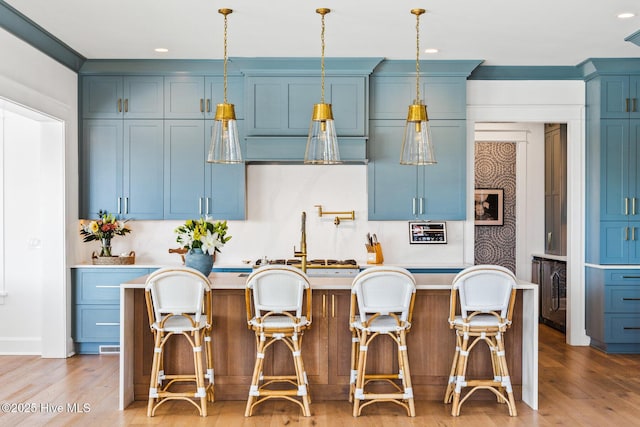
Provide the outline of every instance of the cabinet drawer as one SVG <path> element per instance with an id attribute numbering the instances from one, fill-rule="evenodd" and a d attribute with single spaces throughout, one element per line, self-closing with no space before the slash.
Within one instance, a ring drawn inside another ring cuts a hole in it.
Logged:
<path id="1" fill-rule="evenodd" d="M 120 316 L 119 307 L 110 306 L 106 305 L 102 306 L 96 305 L 82 305 L 76 307 L 75 331 L 74 338 L 76 342 L 90 341 L 119 342 L 120 320 Z"/>
<path id="2" fill-rule="evenodd" d="M 149 269 L 120 269 L 116 270 L 110 269 L 79 269 L 74 271 L 74 300 L 76 304 L 119 304 L 120 295 L 119 292 L 120 284 L 131 279 L 148 274 Z"/>
<path id="3" fill-rule="evenodd" d="M 608 343 L 640 343 L 640 315 L 609 315 L 605 317 L 605 341 Z"/>
<path id="4" fill-rule="evenodd" d="M 607 286 L 605 289 L 605 312 L 630 313 L 640 313 L 640 286 Z"/>
<path id="5" fill-rule="evenodd" d="M 631 284 L 640 286 L 640 269 L 626 269 L 622 270 L 607 270 L 605 277 L 605 284 Z"/>

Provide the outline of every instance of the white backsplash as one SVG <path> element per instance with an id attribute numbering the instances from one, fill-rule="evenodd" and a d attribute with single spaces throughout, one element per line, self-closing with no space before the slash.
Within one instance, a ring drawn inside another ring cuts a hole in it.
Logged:
<path id="1" fill-rule="evenodd" d="M 217 256 L 216 265 L 240 265 L 243 260 L 254 261 L 265 256 L 269 258 L 293 258 L 294 247 L 300 250 L 301 214 L 305 210 L 308 255 L 309 259 L 318 258 L 342 259 L 353 258 L 362 263 L 366 262 L 365 236 L 368 232 L 376 234 L 382 246 L 385 263 L 408 265 L 458 265 L 463 263 L 464 243 L 463 235 L 464 221 L 447 222 L 448 244 L 409 244 L 408 221 L 367 221 L 367 165 L 282 165 L 254 164 L 247 166 L 247 217 L 245 221 L 229 221 L 229 234 L 233 237 Z M 168 248 L 178 248 L 173 231 L 183 221 L 130 221 L 131 234 L 113 239 L 113 254 L 135 251 L 137 264 L 162 264 L 179 262 L 179 255 L 168 253 Z M 321 205 L 324 211 L 355 211 L 355 221 L 344 220 L 336 227 L 330 214 L 319 218 L 316 205 Z M 80 262 L 87 262 L 92 251 L 99 248 L 98 242 L 82 243 L 78 236 L 76 259 Z"/>

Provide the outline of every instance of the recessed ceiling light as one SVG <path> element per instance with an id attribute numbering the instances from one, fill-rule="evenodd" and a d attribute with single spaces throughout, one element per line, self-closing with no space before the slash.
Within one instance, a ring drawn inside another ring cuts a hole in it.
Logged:
<path id="1" fill-rule="evenodd" d="M 439 52 L 440 51 L 436 48 L 426 48 L 424 51 L 424 53 L 430 54 L 434 54 Z"/>
<path id="2" fill-rule="evenodd" d="M 167 53 L 169 50 L 166 48 L 154 48 L 155 52 L 162 53 Z"/>
<path id="3" fill-rule="evenodd" d="M 624 12 L 626 13 L 621 13 L 617 15 L 618 18 L 623 19 L 631 18 L 635 16 L 635 14 L 630 12 Z"/>

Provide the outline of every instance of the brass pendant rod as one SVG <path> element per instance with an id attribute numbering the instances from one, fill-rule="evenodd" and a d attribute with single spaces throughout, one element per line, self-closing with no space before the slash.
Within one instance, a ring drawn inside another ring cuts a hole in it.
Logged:
<path id="1" fill-rule="evenodd" d="M 228 61 L 227 48 L 227 37 L 228 25 L 227 16 L 234 11 L 231 9 L 224 8 L 217 11 L 224 15 L 224 47 L 223 54 L 224 58 L 223 67 L 223 94 L 224 104 L 227 104 L 227 65 Z"/>
<path id="2" fill-rule="evenodd" d="M 315 11 L 321 15 L 321 100 L 320 104 L 324 104 L 325 82 L 325 66 L 324 62 L 325 50 L 325 15 L 331 11 L 327 8 L 320 8 Z"/>
<path id="3" fill-rule="evenodd" d="M 420 74 L 419 53 L 420 53 L 419 46 L 419 28 L 420 16 L 426 11 L 423 9 L 412 9 L 411 12 L 412 14 L 416 15 L 416 98 L 415 103 L 418 104 L 420 103 L 420 97 L 419 78 Z"/>

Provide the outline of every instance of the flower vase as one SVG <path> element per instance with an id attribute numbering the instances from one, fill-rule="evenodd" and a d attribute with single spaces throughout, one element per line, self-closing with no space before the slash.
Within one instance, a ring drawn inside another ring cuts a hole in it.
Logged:
<path id="1" fill-rule="evenodd" d="M 109 238 L 102 238 L 101 241 L 101 251 L 99 256 L 102 257 L 111 257 L 111 239 Z"/>
<path id="2" fill-rule="evenodd" d="M 213 264 L 213 255 L 203 253 L 202 248 L 195 248 L 188 251 L 185 255 L 185 266 L 196 269 L 206 276 L 207 276 L 211 273 Z"/>

